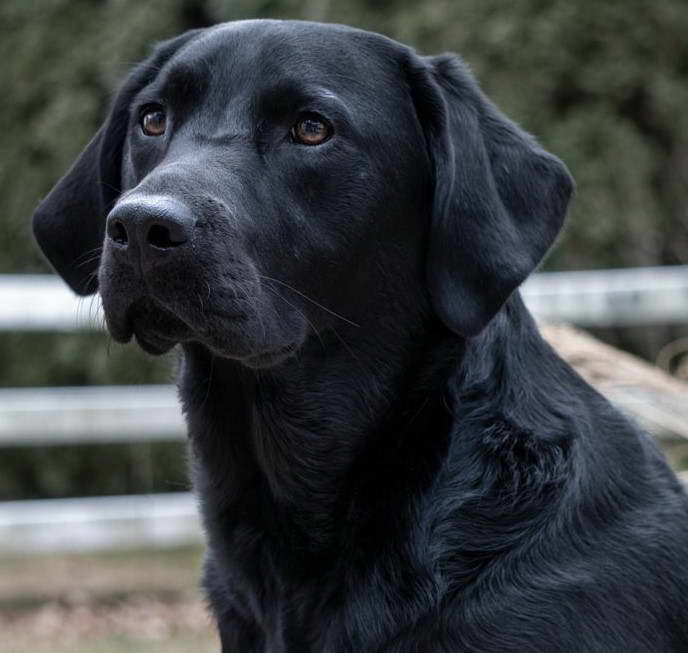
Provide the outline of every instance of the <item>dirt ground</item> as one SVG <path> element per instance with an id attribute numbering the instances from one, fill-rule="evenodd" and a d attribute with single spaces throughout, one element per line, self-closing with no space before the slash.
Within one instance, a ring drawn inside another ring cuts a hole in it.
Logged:
<path id="1" fill-rule="evenodd" d="M 0 653 L 187 653 L 218 653 L 219 643 L 197 587 L 200 570 L 200 553 L 197 549 L 161 552 L 136 552 L 82 556 L 55 556 L 0 559 Z"/>

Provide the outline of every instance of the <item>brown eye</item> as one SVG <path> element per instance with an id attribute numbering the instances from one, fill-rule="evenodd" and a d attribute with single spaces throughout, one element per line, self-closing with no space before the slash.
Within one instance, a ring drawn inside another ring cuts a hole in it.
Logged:
<path id="1" fill-rule="evenodd" d="M 166 115 L 162 106 L 158 105 L 149 105 L 142 110 L 140 120 L 141 127 L 144 133 L 149 136 L 160 136 L 164 134 L 166 129 Z"/>
<path id="2" fill-rule="evenodd" d="M 306 145 L 319 145 L 328 140 L 331 136 L 333 131 L 330 125 L 317 115 L 309 115 L 299 120 L 294 126 L 291 131 L 293 139 L 297 142 Z"/>

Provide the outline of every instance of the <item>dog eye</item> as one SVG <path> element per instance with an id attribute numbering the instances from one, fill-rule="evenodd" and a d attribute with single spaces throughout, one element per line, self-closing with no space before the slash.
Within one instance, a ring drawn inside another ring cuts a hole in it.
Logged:
<path id="1" fill-rule="evenodd" d="M 329 123 L 319 116 L 315 114 L 308 114 L 300 119 L 291 129 L 291 133 L 293 140 L 301 144 L 312 146 L 321 144 L 328 140 L 331 136 L 333 131 Z"/>
<path id="2" fill-rule="evenodd" d="M 166 129 L 166 115 L 162 106 L 157 104 L 144 106 L 140 114 L 140 123 L 143 133 L 149 136 L 160 136 L 164 134 Z"/>

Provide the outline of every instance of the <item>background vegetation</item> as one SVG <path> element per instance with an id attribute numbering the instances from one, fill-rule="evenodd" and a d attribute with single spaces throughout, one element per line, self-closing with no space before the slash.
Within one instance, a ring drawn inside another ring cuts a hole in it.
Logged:
<path id="1" fill-rule="evenodd" d="M 427 53 L 449 50 L 460 52 L 471 65 L 486 91 L 504 110 L 567 162 L 579 186 L 567 229 L 546 267 L 570 269 L 686 263 L 688 246 L 688 12 L 685 1 L 597 0 L 346 0 L 146 0 L 5 0 L 0 6 L 0 54 L 5 88 L 0 95 L 0 273 L 48 271 L 29 235 L 29 220 L 34 207 L 89 139 L 105 113 L 113 88 L 155 40 L 216 22 L 253 17 L 283 17 L 342 22 L 386 33 Z M 141 450 L 130 446 L 111 451 L 106 448 L 37 452 L 4 452 L 0 498 L 81 494 L 93 491 L 123 492 L 152 488 L 177 490 L 181 479 L 178 447 Z M 148 359 L 131 348 L 108 347 L 105 335 L 68 336 L 14 334 L 0 339 L 0 386 L 132 383 L 169 380 L 174 361 Z M 675 328 L 604 331 L 605 338 L 652 359 L 662 344 L 682 334 Z M 111 470 L 111 478 L 103 479 L 102 468 Z"/>

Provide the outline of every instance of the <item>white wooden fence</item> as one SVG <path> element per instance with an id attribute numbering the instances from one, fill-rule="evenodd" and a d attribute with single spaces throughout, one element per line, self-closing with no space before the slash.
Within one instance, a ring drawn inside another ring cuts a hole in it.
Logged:
<path id="1" fill-rule="evenodd" d="M 149 546 L 154 547 L 174 546 L 198 541 L 200 534 L 193 497 L 186 493 L 56 500 L 0 502 L 0 554 L 17 554 Z M 0 447 L 183 439 L 184 428 L 174 389 L 169 386 L 115 387 L 0 389 Z M 586 326 L 634 325 L 668 323 L 688 324 L 688 266 L 535 274 L 523 287 L 524 300 L 538 317 L 546 321 L 561 321 Z M 78 299 L 72 295 L 57 277 L 0 275 L 0 330 L 69 332 L 100 328 L 103 322 L 98 298 Z"/>
<path id="2" fill-rule="evenodd" d="M 532 276 L 524 285 L 522 290 L 525 300 L 533 312 L 545 321 L 559 321 L 584 326 L 625 326 L 651 324 L 684 323 L 688 321 L 688 266 L 677 266 L 539 273 Z M 101 327 L 103 320 L 98 297 L 76 298 L 57 277 L 44 275 L 0 275 L 0 330 L 29 331 L 75 331 Z"/>
<path id="3" fill-rule="evenodd" d="M 143 386 L 110 386 L 0 389 L 0 446 L 4 447 L 144 441 L 179 439 L 184 437 L 184 426 L 174 386 L 147 385 Z"/>
<path id="4" fill-rule="evenodd" d="M 194 499 L 190 493 L 157 494 L 0 502 L 0 554 L 20 554 L 78 552 L 146 547 L 167 548 L 191 544 L 200 541 L 199 519 Z"/>

